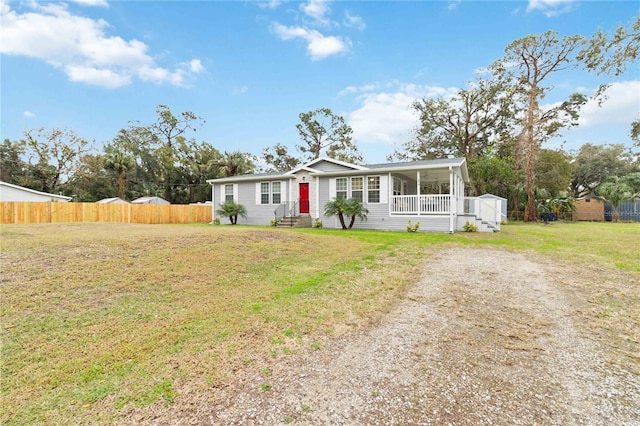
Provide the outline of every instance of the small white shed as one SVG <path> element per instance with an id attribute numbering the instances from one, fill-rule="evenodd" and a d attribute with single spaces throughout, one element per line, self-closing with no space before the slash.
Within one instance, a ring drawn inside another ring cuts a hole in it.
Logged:
<path id="1" fill-rule="evenodd" d="M 115 198 L 107 198 L 96 201 L 96 203 L 105 204 L 129 204 L 129 202 L 118 197 L 113 197 Z"/>
<path id="2" fill-rule="evenodd" d="M 501 210 L 501 220 L 507 220 L 507 206 L 508 200 L 502 197 L 491 194 L 485 194 L 480 196 L 479 197 L 479 198 L 484 199 L 497 200 L 500 202 Z"/>
<path id="3" fill-rule="evenodd" d="M 132 204 L 170 204 L 170 202 L 160 197 L 154 196 L 147 196 L 145 197 L 141 197 L 137 199 L 131 201 Z"/>
<path id="4" fill-rule="evenodd" d="M 0 202 L 67 202 L 71 201 L 72 197 L 53 194 L 37 191 L 32 189 L 0 181 Z"/>

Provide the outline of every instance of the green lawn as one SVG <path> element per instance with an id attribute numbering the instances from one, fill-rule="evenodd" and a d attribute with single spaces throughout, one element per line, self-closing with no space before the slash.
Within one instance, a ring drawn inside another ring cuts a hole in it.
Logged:
<path id="1" fill-rule="evenodd" d="M 2 293 L 0 308 L 2 331 L 2 369 L 0 422 L 7 425 L 105 423 L 126 417 L 130 412 L 167 408 L 180 398 L 221 385 L 239 369 L 250 368 L 265 359 L 278 359 L 320 347 L 329 338 L 375 322 L 419 275 L 422 258 L 440 247 L 456 245 L 489 245 L 511 250 L 539 252 L 580 268 L 582 264 L 597 264 L 637 275 L 640 271 L 640 224 L 556 223 L 550 224 L 507 224 L 499 234 L 461 233 L 449 234 L 322 230 L 284 230 L 240 226 L 87 224 L 3 225 L 1 229 Z"/>

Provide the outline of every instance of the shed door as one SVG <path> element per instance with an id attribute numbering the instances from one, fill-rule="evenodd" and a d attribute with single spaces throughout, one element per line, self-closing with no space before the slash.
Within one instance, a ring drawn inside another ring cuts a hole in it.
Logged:
<path id="1" fill-rule="evenodd" d="M 309 214 L 309 183 L 299 183 L 300 210 L 300 214 Z"/>

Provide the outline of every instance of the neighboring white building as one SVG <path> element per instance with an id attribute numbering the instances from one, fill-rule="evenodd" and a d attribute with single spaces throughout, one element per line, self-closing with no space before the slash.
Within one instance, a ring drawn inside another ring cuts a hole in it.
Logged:
<path id="1" fill-rule="evenodd" d="M 68 202 L 73 198 L 70 197 L 42 192 L 16 185 L 15 185 L 0 181 L 0 201 L 3 202 Z"/>
<path id="2" fill-rule="evenodd" d="M 132 204 L 171 204 L 166 200 L 160 197 L 154 196 L 147 196 L 145 197 L 141 197 L 137 199 L 131 201 Z"/>
<path id="3" fill-rule="evenodd" d="M 115 198 L 107 198 L 96 201 L 96 203 L 105 204 L 129 204 L 129 202 L 118 197 L 113 197 Z"/>

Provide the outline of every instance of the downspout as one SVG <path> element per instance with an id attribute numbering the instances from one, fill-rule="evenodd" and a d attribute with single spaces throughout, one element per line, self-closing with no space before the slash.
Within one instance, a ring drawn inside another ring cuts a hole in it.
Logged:
<path id="1" fill-rule="evenodd" d="M 211 187 L 212 199 L 211 204 L 212 202 L 212 220 L 209 224 L 213 224 L 215 220 L 215 184 L 213 183 L 211 183 Z"/>
<path id="2" fill-rule="evenodd" d="M 450 199 L 450 210 L 449 214 L 450 218 L 450 226 L 449 233 L 454 233 L 454 211 L 453 213 L 454 205 L 454 200 L 453 177 L 453 171 L 451 166 L 449 166 L 449 170 L 450 174 L 449 177 Z"/>

